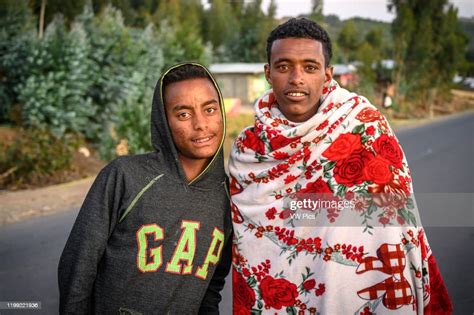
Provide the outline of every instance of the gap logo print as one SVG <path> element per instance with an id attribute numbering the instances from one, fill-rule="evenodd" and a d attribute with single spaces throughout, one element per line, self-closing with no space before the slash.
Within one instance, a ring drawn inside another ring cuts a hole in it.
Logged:
<path id="1" fill-rule="evenodd" d="M 138 247 L 136 259 L 137 268 L 142 273 L 158 271 L 161 267 L 165 268 L 165 272 L 176 274 L 185 275 L 193 274 L 197 277 L 204 280 L 207 278 L 209 266 L 218 264 L 224 243 L 224 232 L 215 227 L 211 236 L 211 241 L 204 260 L 200 265 L 194 265 L 194 259 L 197 243 L 197 235 L 200 228 L 200 222 L 196 221 L 181 220 L 181 236 L 175 247 L 174 252 L 170 260 L 163 266 L 162 245 L 154 247 L 150 247 L 149 240 L 157 242 L 164 240 L 165 234 L 165 230 L 156 223 L 143 225 L 137 230 L 136 235 L 137 243 Z"/>

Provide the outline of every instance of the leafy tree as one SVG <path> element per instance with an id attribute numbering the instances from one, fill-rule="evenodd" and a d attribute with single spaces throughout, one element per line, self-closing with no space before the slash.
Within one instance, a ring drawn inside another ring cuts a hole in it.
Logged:
<path id="1" fill-rule="evenodd" d="M 232 12 L 232 6 L 227 0 L 213 0 L 210 7 L 205 16 L 206 27 L 204 38 L 212 44 L 214 54 L 218 60 L 226 60 L 226 56 L 228 53 L 225 46 L 229 43 L 238 39 L 236 30 L 238 30 L 238 23 L 236 18 Z"/>
<path id="2" fill-rule="evenodd" d="M 164 55 L 167 64 L 175 63 L 177 61 L 181 62 L 185 60 L 189 60 L 200 61 L 206 64 L 210 62 L 211 54 L 209 50 L 203 42 L 201 35 L 201 22 L 203 15 L 202 5 L 199 0 L 162 0 L 153 16 L 153 21 L 158 27 L 163 41 L 161 46 L 165 48 Z"/>
<path id="3" fill-rule="evenodd" d="M 33 42 L 36 40 L 36 32 L 32 13 L 27 5 L 25 1 L 5 0 L 0 0 L 0 122 L 9 121 L 9 113 L 13 105 L 18 104 L 18 93 L 16 87 L 20 84 L 25 81 L 29 71 L 27 64 L 27 59 L 31 51 Z"/>
<path id="4" fill-rule="evenodd" d="M 47 0 L 45 8 L 44 25 L 47 25 L 53 21 L 54 17 L 58 14 L 62 15 L 66 23 L 72 22 L 77 15 L 81 14 L 88 0 L 65 1 L 59 0 Z M 38 17 L 40 17 L 41 5 L 44 0 L 29 0 L 30 5 L 35 15 Z"/>
<path id="5" fill-rule="evenodd" d="M 345 22 L 338 36 L 337 41 L 341 49 L 346 63 L 350 61 L 354 58 L 357 48 L 359 44 L 359 40 L 357 30 L 353 21 L 349 20 Z"/>
<path id="6" fill-rule="evenodd" d="M 324 1 L 322 0 L 312 0 L 311 3 L 311 5 L 310 18 L 320 24 L 324 22 L 324 18 L 323 11 Z"/>
<path id="7" fill-rule="evenodd" d="M 228 49 L 231 59 L 235 61 L 248 62 L 264 62 L 266 59 L 266 38 L 275 25 L 276 3 L 274 0 L 270 1 L 267 15 L 261 10 L 262 0 L 257 0 L 255 1 L 249 2 L 242 6 L 238 6 L 242 11 L 235 14 L 240 17 L 240 29 L 238 32 L 238 39 L 228 44 Z"/>
<path id="8" fill-rule="evenodd" d="M 53 22 L 49 24 L 46 30 L 44 39 L 35 43 L 32 53 L 27 59 L 29 71 L 29 76 L 26 81 L 18 86 L 19 101 L 23 103 L 23 119 L 25 124 L 32 127 L 49 128 L 57 135 L 62 135 L 66 132 L 81 132 L 88 135 L 90 121 L 96 113 L 92 100 L 87 94 L 92 82 L 91 78 L 92 72 L 91 64 L 87 58 L 89 46 L 85 32 L 82 26 L 76 25 L 68 32 L 61 17 L 57 17 Z"/>
<path id="9" fill-rule="evenodd" d="M 457 16 L 457 12 L 447 0 L 426 1 L 418 0 L 409 1 L 393 0 L 389 4 L 389 9 L 394 10 L 397 15 L 392 24 L 392 32 L 394 39 L 394 58 L 397 66 L 394 77 L 398 93 L 396 100 L 403 102 L 399 95 L 404 94 L 414 102 L 426 107 L 428 111 L 432 112 L 432 105 L 434 101 L 448 91 L 454 75 L 460 68 L 464 61 L 464 50 L 466 43 L 466 39 L 460 28 Z M 406 103 L 403 109 L 408 110 Z"/>

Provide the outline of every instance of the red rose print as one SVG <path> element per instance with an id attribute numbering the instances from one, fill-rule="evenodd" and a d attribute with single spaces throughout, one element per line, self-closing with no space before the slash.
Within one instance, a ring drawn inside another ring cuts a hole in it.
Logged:
<path id="1" fill-rule="evenodd" d="M 272 149 L 272 151 L 274 151 L 284 147 L 289 144 L 298 139 L 299 137 L 288 138 L 279 134 L 270 139 L 270 145 Z"/>
<path id="2" fill-rule="evenodd" d="M 372 153 L 363 149 L 353 152 L 350 156 L 343 160 L 338 161 L 334 170 L 334 176 L 337 183 L 345 185 L 349 187 L 363 183 L 366 179 L 364 174 L 364 170 L 368 162 L 374 157 Z"/>
<path id="3" fill-rule="evenodd" d="M 390 164 L 397 168 L 402 168 L 403 153 L 395 137 L 383 134 L 374 141 L 373 147 L 377 154 L 381 156 L 390 162 Z"/>
<path id="4" fill-rule="evenodd" d="M 380 223 L 384 225 L 388 224 L 390 220 L 388 218 L 384 217 L 380 217 L 379 220 Z"/>
<path id="5" fill-rule="evenodd" d="M 267 276 L 260 282 L 260 289 L 262 297 L 266 305 L 272 308 L 276 309 L 280 309 L 285 306 L 292 306 L 295 304 L 298 294 L 296 285 L 292 283 L 285 279 L 275 279 L 271 276 Z"/>
<path id="6" fill-rule="evenodd" d="M 368 135 L 372 135 L 370 136 L 374 135 L 375 131 L 375 128 L 373 126 L 369 126 L 365 131 L 365 133 Z"/>
<path id="7" fill-rule="evenodd" d="M 285 152 L 276 151 L 273 153 L 273 157 L 277 160 L 284 160 L 288 158 L 289 158 L 289 154 Z"/>
<path id="8" fill-rule="evenodd" d="M 236 305 L 234 302 L 233 309 L 233 315 L 249 315 L 251 314 L 251 310 L 250 310 L 244 307 L 246 306 L 240 305 Z"/>
<path id="9" fill-rule="evenodd" d="M 256 299 L 254 289 L 250 288 L 247 282 L 240 273 L 233 268 L 232 280 L 233 284 L 233 306 L 234 310 L 248 310 L 247 314 L 250 314 L 251 309 L 255 303 Z"/>
<path id="10" fill-rule="evenodd" d="M 322 155 L 328 159 L 332 161 L 336 161 L 344 159 L 348 157 L 352 152 L 361 148 L 361 138 L 360 134 L 345 133 L 338 136 L 334 142 L 324 151 Z"/>
<path id="11" fill-rule="evenodd" d="M 381 184 L 382 185 L 391 182 L 393 178 L 393 174 L 390 170 L 389 166 L 389 162 L 383 158 L 378 156 L 373 159 L 369 161 L 364 169 L 365 178 L 377 184 Z"/>
<path id="12" fill-rule="evenodd" d="M 247 129 L 244 134 L 245 134 L 245 138 L 243 141 L 244 146 L 251 149 L 256 152 L 260 154 L 264 154 L 265 150 L 265 147 L 263 142 L 253 130 L 254 129 Z"/>
<path id="13" fill-rule="evenodd" d="M 288 184 L 295 180 L 296 178 L 297 180 L 297 177 L 291 174 L 289 175 L 284 179 L 284 183 L 287 184 Z"/>
<path id="14" fill-rule="evenodd" d="M 308 291 L 312 290 L 315 286 L 316 285 L 316 281 L 313 279 L 312 279 L 305 281 L 303 284 L 303 288 Z"/>
<path id="15" fill-rule="evenodd" d="M 325 291 L 325 284 L 321 283 L 318 285 L 318 289 L 315 291 L 315 295 L 318 296 L 322 295 Z"/>
<path id="16" fill-rule="evenodd" d="M 373 122 L 381 119 L 383 117 L 382 116 L 379 111 L 376 110 L 369 107 L 365 108 L 355 117 L 360 121 L 365 123 L 369 122 Z"/>
<path id="17" fill-rule="evenodd" d="M 285 210 L 284 210 L 279 214 L 279 218 L 285 220 L 283 219 L 287 219 L 291 215 L 292 211 L 288 209 Z"/>
<path id="18" fill-rule="evenodd" d="M 275 219 L 275 215 L 277 212 L 276 208 L 275 207 L 271 207 L 273 208 L 268 209 L 266 213 L 265 214 L 268 219 L 271 220 Z"/>
<path id="19" fill-rule="evenodd" d="M 323 129 L 327 127 L 329 123 L 328 119 L 327 121 L 326 119 L 324 122 L 319 125 L 316 129 L 318 131 Z"/>
<path id="20" fill-rule="evenodd" d="M 332 193 L 332 192 L 328 184 L 321 178 L 323 177 L 319 177 L 316 181 L 312 182 L 306 184 L 306 187 L 300 190 L 299 193 L 328 193 Z"/>

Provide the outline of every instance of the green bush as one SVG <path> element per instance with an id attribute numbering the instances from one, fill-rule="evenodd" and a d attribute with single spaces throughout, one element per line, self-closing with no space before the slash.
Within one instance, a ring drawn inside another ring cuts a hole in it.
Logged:
<path id="1" fill-rule="evenodd" d="M 38 42 L 28 58 L 29 76 L 24 83 L 18 86 L 19 99 L 23 104 L 23 121 L 26 126 L 51 129 L 55 135 L 61 136 L 67 132 L 82 133 L 87 137 L 91 137 L 90 128 L 90 122 L 96 115 L 96 109 L 88 95 L 88 91 L 91 87 L 93 71 L 88 55 L 90 48 L 86 34 L 81 24 L 73 24 L 71 31 L 67 30 L 61 18 L 56 18 L 46 29 L 44 39 Z"/>
<path id="2" fill-rule="evenodd" d="M 25 80 L 28 75 L 28 68 L 27 59 L 31 51 L 33 42 L 35 41 L 36 34 L 31 12 L 27 5 L 27 1 L 5 0 L 1 0 L 0 3 L 0 122 L 7 122 L 9 119 L 8 115 L 11 108 L 18 103 L 18 95 L 16 87 Z"/>
<path id="3" fill-rule="evenodd" d="M 39 184 L 46 179 L 54 177 L 58 172 L 62 172 L 70 170 L 74 152 L 81 142 L 78 137 L 69 135 L 62 138 L 59 138 L 47 130 L 35 129 L 22 129 L 18 133 L 13 143 L 5 150 L 0 153 L 0 188 L 4 188 L 8 186 L 22 186 L 30 184 Z"/>

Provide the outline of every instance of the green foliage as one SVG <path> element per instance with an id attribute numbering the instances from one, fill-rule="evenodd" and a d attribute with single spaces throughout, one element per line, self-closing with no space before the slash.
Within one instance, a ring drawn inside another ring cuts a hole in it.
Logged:
<path id="1" fill-rule="evenodd" d="M 163 47 L 164 58 L 166 62 L 166 66 L 179 62 L 188 61 L 196 61 L 209 65 L 211 57 L 210 50 L 203 42 L 201 34 L 201 24 L 200 22 L 203 18 L 203 12 L 201 3 L 197 0 L 164 0 L 160 2 L 157 10 L 153 15 L 152 20 L 159 29 L 161 46 Z"/>
<path id="2" fill-rule="evenodd" d="M 398 0 L 391 0 L 389 9 L 394 9 L 397 15 L 392 25 L 392 32 L 394 39 L 395 61 L 397 66 L 394 77 L 396 86 L 399 90 L 404 88 L 409 99 L 420 104 L 431 106 L 435 99 L 449 91 L 454 74 L 461 69 L 464 64 L 464 53 L 467 42 L 466 36 L 462 33 L 457 16 L 457 11 L 447 0 L 431 1 L 414 0 L 409 2 Z"/>
<path id="3" fill-rule="evenodd" d="M 54 20 L 56 15 L 60 15 L 63 16 L 67 24 L 73 21 L 75 17 L 83 11 L 84 7 L 89 0 L 77 0 L 73 1 L 53 0 L 47 0 L 45 8 L 45 25 L 49 24 Z M 40 15 L 41 4 L 42 0 L 29 0 L 29 3 L 35 15 Z"/>
<path id="4" fill-rule="evenodd" d="M 236 6 L 236 8 L 241 10 L 234 13 L 239 21 L 240 27 L 238 30 L 233 30 L 234 33 L 237 32 L 237 38 L 233 37 L 233 41 L 228 43 L 227 49 L 227 53 L 230 59 L 234 61 L 245 62 L 262 62 L 266 61 L 266 38 L 275 25 L 276 4 L 274 0 L 270 1 L 267 15 L 261 10 L 262 0 L 256 0 L 251 2 L 246 2 L 240 6 Z"/>
<path id="5" fill-rule="evenodd" d="M 18 94 L 18 100 L 23 106 L 22 114 L 24 126 L 51 130 L 57 137 L 70 133 L 81 133 L 88 139 L 97 143 L 106 157 L 111 159 L 110 148 L 116 145 L 116 139 L 128 139 L 130 154 L 151 150 L 149 124 L 149 115 L 154 86 L 165 64 L 162 47 L 163 39 L 152 24 L 144 29 L 135 29 L 125 26 L 121 13 L 116 9 L 108 6 L 95 18 L 90 7 L 86 7 L 85 11 L 76 18 L 69 29 L 61 18 L 57 17 L 47 28 L 43 39 L 29 38 L 19 42 L 27 46 L 29 50 L 12 50 L 10 54 L 0 60 L 9 65 L 10 73 L 14 73 L 12 68 L 15 63 L 8 64 L 7 61 L 14 61 L 13 57 L 21 53 L 25 54 L 22 65 L 25 69 L 18 78 L 12 90 Z M 175 52 L 169 51 L 168 59 L 172 62 L 177 61 Z M 1 84 L 0 92 L 5 91 L 8 86 Z M 103 131 L 113 129 L 114 135 Z M 14 37 L 9 43 L 18 38 Z"/>
<path id="6" fill-rule="evenodd" d="M 18 103 L 18 94 L 15 89 L 18 84 L 24 81 L 29 71 L 26 60 L 31 50 L 32 44 L 35 38 L 35 30 L 32 21 L 32 15 L 30 10 L 24 1 L 4 0 L 0 0 L 0 122 L 8 121 L 8 114 L 13 105 Z"/>
<path id="7" fill-rule="evenodd" d="M 230 2 L 225 0 L 213 0 L 210 8 L 205 15 L 205 29 L 204 33 L 205 39 L 209 41 L 212 44 L 214 56 L 219 60 L 224 62 L 227 58 L 227 53 L 226 47 L 230 44 L 238 39 L 238 35 L 236 31 L 239 25 L 236 17 L 232 12 L 232 7 Z"/>
<path id="8" fill-rule="evenodd" d="M 88 93 L 91 86 L 92 72 L 91 64 L 88 59 L 89 45 L 85 31 L 81 24 L 76 24 L 68 32 L 61 18 L 57 18 L 47 28 L 44 39 L 35 43 L 30 56 L 28 56 L 27 61 L 29 76 L 26 81 L 17 87 L 19 101 L 23 102 L 23 121 L 26 126 L 45 128 L 50 128 L 56 135 L 60 136 L 67 132 L 79 132 L 89 136 L 90 121 L 96 114 L 96 110 Z"/>
<path id="9" fill-rule="evenodd" d="M 311 8 L 310 15 L 309 17 L 316 22 L 320 24 L 323 22 L 324 22 L 324 17 L 323 13 L 324 1 L 322 0 L 311 0 Z"/>
<path id="10" fill-rule="evenodd" d="M 377 60 L 373 57 L 380 53 L 375 48 L 367 42 L 362 43 L 357 52 L 357 59 L 361 64 L 357 67 L 357 71 L 359 78 L 359 84 L 357 92 L 363 95 L 369 99 L 373 100 L 374 90 L 375 85 L 376 81 L 376 74 L 375 70 L 373 66 Z"/>
<path id="11" fill-rule="evenodd" d="M 338 36 L 337 41 L 343 53 L 346 62 L 353 61 L 357 49 L 359 45 L 359 39 L 357 30 L 355 24 L 352 20 L 348 20 L 344 25 L 340 32 Z"/>
<path id="12" fill-rule="evenodd" d="M 4 186 L 15 185 L 21 185 L 35 183 L 42 178 L 52 176 L 57 172 L 69 170 L 73 156 L 74 151 L 78 146 L 80 142 L 79 137 L 70 136 L 59 138 L 46 130 L 36 129 L 32 130 L 20 130 L 14 142 L 4 151 L 0 152 L 0 174 L 4 174 L 1 184 Z"/>

